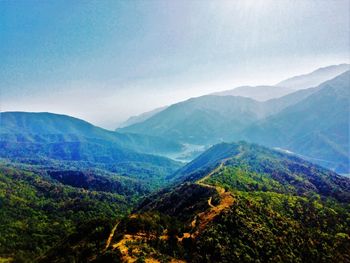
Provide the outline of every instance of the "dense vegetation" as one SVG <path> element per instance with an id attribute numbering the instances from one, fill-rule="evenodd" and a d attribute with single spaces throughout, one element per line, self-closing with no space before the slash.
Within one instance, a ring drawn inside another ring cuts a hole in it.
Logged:
<path id="1" fill-rule="evenodd" d="M 172 178 L 176 181 L 196 181 L 209 171 L 219 165 L 223 160 L 226 165 L 225 170 L 221 173 L 211 177 L 211 182 L 219 181 L 223 186 L 233 186 L 239 190 L 249 190 L 253 191 L 260 190 L 272 190 L 281 193 L 306 194 L 309 192 L 333 197 L 342 202 L 350 200 L 350 183 L 348 179 L 335 173 L 313 164 L 295 156 L 278 151 L 252 144 L 242 142 L 240 143 L 222 143 L 214 146 L 190 163 L 178 170 Z M 235 174 L 234 178 L 227 175 Z"/>
<path id="2" fill-rule="evenodd" d="M 123 133 L 108 131 L 68 116 L 46 113 L 0 112 L 0 262 L 108 262 L 157 260 L 163 262 L 178 260 L 199 262 L 350 262 L 350 179 L 299 158 L 305 155 L 321 165 L 347 173 L 349 162 L 348 87 L 350 71 L 315 88 L 299 91 L 278 99 L 262 102 L 240 97 L 204 96 L 173 105 L 129 127 L 122 129 Z M 277 150 L 243 142 L 217 144 L 186 165 L 155 154 L 176 156 L 180 151 L 186 156 L 194 156 L 199 153 L 188 149 L 205 149 L 212 143 L 241 138 L 281 149 Z M 287 154 L 285 149 L 295 150 L 299 154 Z"/>
<path id="3" fill-rule="evenodd" d="M 0 156 L 4 162 L 15 164 L 19 172 L 23 170 L 30 172 L 38 178 L 42 178 L 50 187 L 46 190 L 49 194 L 52 185 L 58 185 L 73 192 L 84 193 L 94 193 L 97 199 L 92 201 L 100 202 L 101 196 L 117 195 L 123 202 L 123 210 L 116 206 L 113 199 L 105 199 L 103 204 L 114 212 L 100 210 L 97 214 L 102 218 L 106 217 L 113 221 L 115 217 L 124 214 L 125 209 L 131 209 L 139 198 L 162 186 L 166 183 L 165 177 L 171 174 L 182 165 L 164 157 L 142 153 L 143 151 L 152 152 L 170 151 L 180 146 L 175 143 L 153 137 L 128 134 L 121 134 L 105 130 L 78 119 L 67 116 L 47 113 L 0 112 Z M 63 225 L 59 232 L 59 236 L 53 234 L 55 241 L 74 232 L 69 228 L 77 228 L 77 221 L 72 222 L 65 231 Z M 8 184 L 2 185 L 1 190 L 6 191 L 11 188 L 10 183 L 16 183 L 12 173 L 6 171 L 2 174 L 9 180 Z M 52 241 L 38 246 L 39 251 L 34 251 L 29 258 L 33 258 L 52 246 Z M 28 179 L 25 185 L 19 187 L 36 187 L 33 181 Z M 44 210 L 42 214 L 48 216 L 55 211 Z M 7 251 L 13 253 L 16 245 L 7 247 Z M 71 215 L 73 219 L 80 220 L 80 216 Z M 20 243 L 13 242 L 18 245 L 18 251 L 22 250 Z M 26 190 L 21 198 L 26 201 Z M 65 218 L 62 214 L 57 213 L 57 217 Z M 84 198 L 77 195 L 75 199 Z M 32 217 L 29 212 L 28 218 Z M 54 199 L 48 202 L 57 201 Z M 49 198 L 45 196 L 41 199 Z"/>
<path id="4" fill-rule="evenodd" d="M 294 156 L 286 154 L 253 144 L 248 144 L 243 142 L 238 144 L 226 144 L 226 147 L 230 147 L 237 150 L 237 154 L 225 162 L 226 166 L 221 173 L 217 173 L 211 177 L 209 181 L 214 184 L 217 182 L 221 185 L 230 189 L 249 191 L 271 191 L 279 193 L 286 193 L 296 195 L 306 196 L 316 194 L 326 197 L 331 197 L 341 202 L 350 202 L 350 180 L 344 177 Z"/>
<path id="5" fill-rule="evenodd" d="M 349 262 L 350 242 L 349 234 L 350 226 L 350 204 L 342 205 L 330 200 L 323 202 L 316 196 L 310 199 L 283 194 L 279 194 L 271 192 L 259 192 L 249 193 L 234 192 L 236 201 L 234 206 L 217 218 L 203 233 L 196 242 L 196 249 L 192 256 L 196 262 L 324 262 Z"/>
<path id="6" fill-rule="evenodd" d="M 3 258 L 14 258 L 16 262 L 37 260 L 41 262 L 116 262 L 129 259 L 136 260 L 156 259 L 165 262 L 177 259 L 193 262 L 335 262 L 348 262 L 350 247 L 350 208 L 349 204 L 350 180 L 291 155 L 259 146 L 242 142 L 235 144 L 220 144 L 213 147 L 177 172 L 173 178 L 173 185 L 146 197 L 132 214 L 123 218 L 138 200 L 157 187 L 145 184 L 150 178 L 138 179 L 116 174 L 97 166 L 90 167 L 89 163 L 61 162 L 54 161 L 33 164 L 1 165 L 1 171 L 1 227 L 1 254 Z M 105 249 L 107 238 L 116 220 L 119 222 L 109 247 Z M 234 203 L 225 205 L 225 195 L 231 195 Z"/>
<path id="7" fill-rule="evenodd" d="M 155 152 L 167 151 L 178 146 L 177 144 L 153 137 L 128 134 L 121 134 L 104 130 L 81 120 L 66 116 L 46 113 L 10 113 L 1 113 L 0 142 L 0 155 L 1 159 L 0 174 L 0 204 L 1 208 L 0 223 L 0 257 L 14 260 L 16 262 L 31 262 L 42 256 L 41 260 L 48 260 L 50 253 L 56 253 L 60 247 L 80 240 L 80 246 L 73 249 L 72 256 L 68 261 L 74 261 L 74 258 L 98 253 L 116 219 L 128 213 L 141 197 L 162 186 L 166 183 L 165 177 L 171 174 L 180 167 L 179 163 L 163 157 L 142 153 L 142 151 Z"/>
<path id="8" fill-rule="evenodd" d="M 48 249 L 67 236 L 77 232 L 79 228 L 87 224 L 91 221 L 107 220 L 111 222 L 122 215 L 128 212 L 133 202 L 132 196 L 129 198 L 112 192 L 114 191 L 107 192 L 88 190 L 81 188 L 74 188 L 57 182 L 44 174 L 36 173 L 26 170 L 19 169 L 9 165 L 1 164 L 0 173 L 0 256 L 7 258 L 14 258 L 14 262 L 22 262 L 31 261 L 48 250 Z"/>
<path id="9" fill-rule="evenodd" d="M 117 243 L 123 236 L 120 232 L 130 234 L 143 233 L 148 237 L 145 241 L 131 242 L 127 245 L 130 255 L 140 259 L 153 258 L 166 262 L 174 258 L 194 262 L 336 262 L 349 262 L 350 240 L 349 236 L 350 222 L 350 207 L 329 200 L 324 202 L 316 196 L 312 199 L 270 192 L 234 192 L 235 201 L 234 205 L 214 219 L 197 238 L 186 237 L 179 241 L 191 228 L 185 218 L 177 216 L 169 216 L 168 212 L 172 210 L 171 206 L 161 214 L 156 210 L 139 214 L 122 222 L 118 227 L 118 234 L 115 238 Z M 111 250 L 106 254 L 115 259 L 120 258 L 119 251 Z M 169 235 L 167 239 L 162 238 L 165 232 Z M 188 209 L 181 211 L 188 215 Z"/>
<path id="10" fill-rule="evenodd" d="M 146 178 L 157 178 L 156 181 L 172 173 L 182 165 L 165 157 L 142 153 L 146 151 L 150 153 L 170 151 L 182 146 L 156 137 L 127 134 L 121 134 L 102 129 L 84 121 L 67 116 L 48 113 L 0 112 L 0 158 L 5 158 L 11 161 L 29 164 L 38 164 L 46 166 L 53 163 L 60 166 L 74 166 L 79 169 L 82 167 L 91 168 L 95 167 L 139 179 Z"/>
<path id="11" fill-rule="evenodd" d="M 293 156 L 255 145 L 243 143 L 236 144 L 223 144 L 215 146 L 181 170 L 181 179 L 187 181 L 173 188 L 165 189 L 145 199 L 140 205 L 135 214 L 122 220 L 118 226 L 113 242 L 119 246 L 127 239 L 128 256 L 139 260 L 151 258 L 167 262 L 175 258 L 192 262 L 350 262 L 350 207 L 349 202 L 350 180 Z M 118 250 L 110 250 L 99 257 L 119 258 L 124 256 L 119 254 Z M 234 204 L 225 205 L 225 199 L 230 194 Z M 184 171 L 189 175 L 184 177 Z"/>
<path id="12" fill-rule="evenodd" d="M 166 158 L 150 155 L 142 154 L 125 149 L 121 149 L 115 145 L 109 142 L 78 142 L 80 141 L 70 142 L 42 143 L 28 143 L 6 142 L 1 141 L 0 156 L 13 161 L 27 163 L 39 162 L 44 163 L 53 160 L 68 162 L 72 161 L 79 162 L 86 162 L 93 166 L 97 165 L 101 166 L 110 167 L 114 171 L 127 174 L 130 170 L 130 174 L 147 173 L 157 174 L 159 176 L 170 174 L 181 166 L 177 163 Z"/>

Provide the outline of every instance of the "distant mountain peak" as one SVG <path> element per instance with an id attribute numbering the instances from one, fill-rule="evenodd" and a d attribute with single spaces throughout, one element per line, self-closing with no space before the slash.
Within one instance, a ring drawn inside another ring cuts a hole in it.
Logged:
<path id="1" fill-rule="evenodd" d="M 138 115 L 129 117 L 128 119 L 120 124 L 117 129 L 122 128 L 138 123 L 145 121 L 153 116 L 158 113 L 166 109 L 169 106 L 165 106 L 157 108 L 156 108 L 150 111 L 148 111 Z"/>
<path id="2" fill-rule="evenodd" d="M 210 95 L 223 96 L 236 96 L 247 97 L 253 99 L 257 101 L 266 101 L 271 99 L 278 98 L 284 96 L 293 92 L 295 90 L 284 87 L 270 86 L 263 85 L 261 86 L 243 86 L 237 87 L 233 89 L 223 91 L 214 93 Z"/>
<path id="3" fill-rule="evenodd" d="M 344 64 L 334 65 L 319 68 L 309 73 L 292 77 L 278 83 L 274 86 L 284 87 L 296 90 L 309 88 L 311 87 L 315 87 L 328 80 L 332 79 L 350 69 L 350 64 L 342 63 Z"/>

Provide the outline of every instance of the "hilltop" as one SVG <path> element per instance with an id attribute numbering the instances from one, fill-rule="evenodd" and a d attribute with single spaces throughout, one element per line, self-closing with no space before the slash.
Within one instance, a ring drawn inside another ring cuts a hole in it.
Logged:
<path id="1" fill-rule="evenodd" d="M 116 257 L 125 260 L 155 260 L 169 262 L 175 260 L 194 262 L 228 261 L 233 262 L 271 261 L 278 262 L 329 262 L 336 259 L 345 262 L 349 259 L 349 227 L 345 219 L 349 217 L 350 180 L 294 156 L 256 145 L 241 142 L 237 144 L 221 144 L 214 146 L 185 167 L 175 175 L 175 185 L 146 198 L 132 214 L 117 223 L 104 250 L 98 255 L 97 260 L 111 260 Z M 54 260 L 59 255 L 51 254 L 46 259 Z"/>

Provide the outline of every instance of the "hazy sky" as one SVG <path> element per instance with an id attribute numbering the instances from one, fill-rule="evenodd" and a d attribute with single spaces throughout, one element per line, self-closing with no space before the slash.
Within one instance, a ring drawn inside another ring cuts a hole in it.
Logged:
<path id="1" fill-rule="evenodd" d="M 305 0 L 284 1 L 280 0 L 210 1 L 171 0 L 155 1 L 61 1 L 1 0 L 0 5 L 0 66 L 1 110 L 47 111 L 72 115 L 108 128 L 115 128 L 117 123 L 135 114 L 191 97 L 243 85 L 274 84 L 290 76 L 311 71 L 321 66 L 349 62 L 350 30 L 350 0 L 309 1 Z"/>

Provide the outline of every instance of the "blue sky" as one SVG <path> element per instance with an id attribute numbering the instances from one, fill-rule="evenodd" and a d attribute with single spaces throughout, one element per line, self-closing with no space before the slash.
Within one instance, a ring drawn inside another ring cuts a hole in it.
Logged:
<path id="1" fill-rule="evenodd" d="M 321 66 L 349 62 L 350 28 L 348 0 L 320 1 L 297 0 L 293 1 L 274 0 L 256 1 L 177 1 L 50 1 L 15 0 L 0 2 L 0 66 L 1 110 L 48 111 L 67 114 L 82 118 L 102 126 L 110 128 L 132 115 L 194 96 L 231 88 L 240 85 L 274 84 L 287 77 L 313 70 Z"/>

